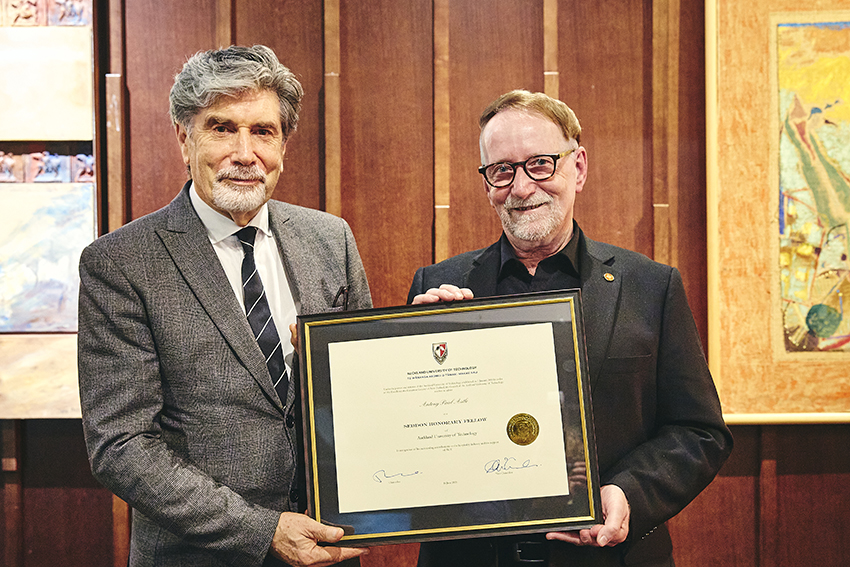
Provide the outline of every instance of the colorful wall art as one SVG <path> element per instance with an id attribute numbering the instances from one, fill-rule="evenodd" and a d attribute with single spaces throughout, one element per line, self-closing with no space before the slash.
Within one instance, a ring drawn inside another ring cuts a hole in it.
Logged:
<path id="1" fill-rule="evenodd" d="M 728 423 L 821 423 L 850 422 L 850 259 L 848 223 L 850 219 L 850 2 L 846 0 L 818 0 L 810 4 L 792 0 L 710 0 L 706 3 L 707 197 L 709 363 Z"/>
<path id="2" fill-rule="evenodd" d="M 850 252 L 850 22 L 818 22 L 814 23 L 780 23 L 777 27 L 779 110 L 780 129 L 778 226 L 780 245 L 779 256 L 782 324 L 786 351 L 850 351 Z"/>

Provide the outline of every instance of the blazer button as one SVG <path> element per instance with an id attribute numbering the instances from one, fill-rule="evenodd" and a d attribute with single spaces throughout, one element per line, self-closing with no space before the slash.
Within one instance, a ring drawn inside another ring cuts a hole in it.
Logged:
<path id="1" fill-rule="evenodd" d="M 294 503 L 295 502 L 297 502 L 299 498 L 298 491 L 294 489 L 293 488 L 290 492 L 289 497 L 290 501 Z"/>
<path id="2" fill-rule="evenodd" d="M 289 413 L 286 418 L 286 426 L 289 428 L 293 428 L 295 425 L 295 419 L 293 415 Z"/>

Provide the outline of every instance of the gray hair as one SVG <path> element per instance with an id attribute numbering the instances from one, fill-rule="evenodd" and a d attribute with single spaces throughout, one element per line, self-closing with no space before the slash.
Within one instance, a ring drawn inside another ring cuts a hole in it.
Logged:
<path id="1" fill-rule="evenodd" d="M 293 73 L 281 63 L 271 49 L 261 44 L 250 47 L 236 46 L 196 53 L 184 65 L 181 71 L 175 77 L 175 81 L 170 92 L 170 115 L 173 122 L 182 126 L 190 133 L 193 118 L 204 109 L 209 107 L 223 97 L 234 97 L 249 91 L 267 90 L 275 93 L 279 98 L 282 133 L 285 141 L 297 129 L 303 88 Z"/>

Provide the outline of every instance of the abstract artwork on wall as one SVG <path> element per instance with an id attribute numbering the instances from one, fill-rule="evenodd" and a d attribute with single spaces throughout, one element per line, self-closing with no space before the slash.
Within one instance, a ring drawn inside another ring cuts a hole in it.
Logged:
<path id="1" fill-rule="evenodd" d="M 819 0 L 813 4 L 790 0 L 709 0 L 706 4 L 706 111 L 709 364 L 728 423 L 850 423 L 850 315 L 847 304 L 850 294 L 850 70 L 850 3 L 846 0 Z"/>
<path id="2" fill-rule="evenodd" d="M 77 327 L 77 302 L 79 282 L 77 268 L 81 250 L 95 238 L 95 189 L 92 183 L 73 184 L 57 183 L 17 183 L 5 185 L 0 193 L 0 332 L 9 333 L 34 332 L 75 332 Z"/>
<path id="3" fill-rule="evenodd" d="M 845 312 L 845 299 L 850 300 L 850 145 L 850 22 L 793 22 L 777 24 L 777 70 L 779 97 L 779 200 L 778 215 L 781 316 L 786 351 L 850 351 L 850 317 Z"/>

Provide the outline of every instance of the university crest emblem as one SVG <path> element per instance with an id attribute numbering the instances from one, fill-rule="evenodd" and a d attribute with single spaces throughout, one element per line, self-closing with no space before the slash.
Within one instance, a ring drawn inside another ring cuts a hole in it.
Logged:
<path id="1" fill-rule="evenodd" d="M 432 343 L 432 353 L 436 361 L 441 364 L 444 362 L 448 355 L 448 351 L 447 342 L 441 342 L 437 343 Z"/>

